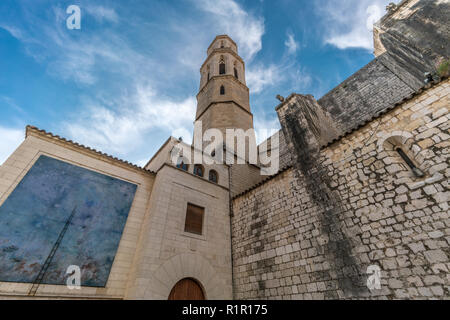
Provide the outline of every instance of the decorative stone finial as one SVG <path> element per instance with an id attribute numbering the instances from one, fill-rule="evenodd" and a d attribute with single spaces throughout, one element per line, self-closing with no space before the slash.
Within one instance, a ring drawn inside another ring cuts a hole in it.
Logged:
<path id="1" fill-rule="evenodd" d="M 394 3 L 393 2 L 389 3 L 386 7 L 386 9 L 389 13 L 390 12 L 394 11 L 397 7 L 398 6 Z"/>

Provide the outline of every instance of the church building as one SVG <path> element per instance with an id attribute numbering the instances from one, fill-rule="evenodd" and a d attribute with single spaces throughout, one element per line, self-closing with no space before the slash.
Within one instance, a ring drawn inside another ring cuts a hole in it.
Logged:
<path id="1" fill-rule="evenodd" d="M 392 6 L 374 28 L 375 59 L 318 100 L 312 96 L 294 93 L 280 101 L 276 109 L 282 130 L 257 147 L 255 141 L 245 63 L 239 55 L 237 44 L 227 35 L 217 35 L 207 50 L 207 58 L 201 67 L 193 145 L 172 137 L 167 140 L 145 166 L 141 167 L 32 126 L 26 126 L 26 139 L 0 168 L 0 299 L 147 299 L 151 300 L 312 299 L 448 299 L 450 295 L 450 220 L 449 216 L 450 96 L 450 48 L 450 1 L 404 0 Z M 210 131 L 223 136 L 223 143 L 208 149 L 204 139 Z M 236 129 L 245 133 L 244 155 L 239 154 L 239 139 L 229 133 Z M 268 172 L 267 158 L 277 163 L 275 172 Z M 227 161 L 216 161 L 220 155 Z"/>

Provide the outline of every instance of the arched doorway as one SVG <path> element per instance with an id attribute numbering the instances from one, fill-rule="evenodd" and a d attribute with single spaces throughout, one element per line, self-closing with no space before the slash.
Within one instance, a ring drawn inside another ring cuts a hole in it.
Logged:
<path id="1" fill-rule="evenodd" d="M 173 288 L 169 296 L 168 300 L 206 300 L 204 293 L 202 288 L 197 281 L 187 278 L 178 282 Z"/>

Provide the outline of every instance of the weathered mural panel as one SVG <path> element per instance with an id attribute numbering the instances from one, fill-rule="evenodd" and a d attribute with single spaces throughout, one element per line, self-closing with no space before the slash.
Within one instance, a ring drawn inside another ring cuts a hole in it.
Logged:
<path id="1" fill-rule="evenodd" d="M 74 211 L 74 214 L 55 254 L 51 260 L 42 282 L 44 284 L 65 285 L 67 268 L 71 265 L 79 266 L 82 273 L 81 282 L 82 286 L 105 287 L 110 271 L 134 197 L 137 187 L 133 184 L 76 166 L 42 155 L 0 208 L 0 281 L 32 283 L 38 275 L 69 218 Z"/>

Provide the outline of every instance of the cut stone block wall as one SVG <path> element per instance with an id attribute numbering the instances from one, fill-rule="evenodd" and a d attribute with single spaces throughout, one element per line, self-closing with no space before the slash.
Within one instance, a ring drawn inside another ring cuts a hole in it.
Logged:
<path id="1" fill-rule="evenodd" d="M 231 239 L 230 239 L 229 190 L 219 185 L 213 184 L 204 179 L 166 164 L 158 171 L 152 192 L 149 208 L 149 213 L 142 225 L 142 232 L 139 242 L 138 254 L 133 264 L 133 270 L 127 294 L 127 299 L 159 299 L 166 300 L 176 283 L 185 278 L 193 278 L 201 284 L 208 300 L 232 299 Z M 184 231 L 187 208 L 188 203 L 205 208 L 202 235 L 191 234 Z"/>
<path id="2" fill-rule="evenodd" d="M 449 170 L 450 83 L 446 80 L 320 151 L 300 111 L 293 106 L 279 110 L 280 118 L 292 152 L 295 156 L 293 168 L 283 172 L 261 186 L 233 200 L 233 233 L 235 295 L 237 299 L 316 299 L 359 298 L 402 299 L 450 298 L 450 267 Z M 370 291 L 367 287 L 367 267 L 375 264 L 381 268 L 381 290 Z M 395 150 L 395 146 L 401 147 L 426 176 L 417 178 Z"/>

